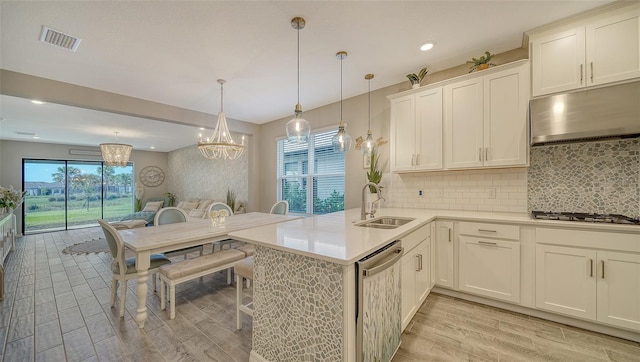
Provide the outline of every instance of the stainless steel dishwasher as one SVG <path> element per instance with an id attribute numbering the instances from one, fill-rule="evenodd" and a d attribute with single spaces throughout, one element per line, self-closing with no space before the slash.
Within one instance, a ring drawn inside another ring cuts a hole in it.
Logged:
<path id="1" fill-rule="evenodd" d="M 356 314 L 356 356 L 358 362 L 367 361 L 376 361 L 387 362 L 392 359 L 400 345 L 401 335 L 401 267 L 399 262 L 402 256 L 403 250 L 400 240 L 397 240 L 356 262 L 357 309 Z"/>

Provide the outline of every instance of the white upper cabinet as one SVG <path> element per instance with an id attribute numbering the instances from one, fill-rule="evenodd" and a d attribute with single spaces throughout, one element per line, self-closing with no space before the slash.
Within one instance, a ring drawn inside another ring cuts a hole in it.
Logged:
<path id="1" fill-rule="evenodd" d="M 531 36 L 532 78 L 532 93 L 533 97 L 549 94 L 632 79 L 640 77 L 640 10 L 636 5 L 628 8 L 591 18 L 572 27 Z"/>
<path id="2" fill-rule="evenodd" d="M 528 160 L 527 153 L 528 149 L 527 136 L 528 73 L 528 62 L 500 71 L 488 72 L 483 76 L 448 85 L 444 87 L 445 118 L 445 168 L 450 169 L 488 167 L 525 166 Z"/>
<path id="3" fill-rule="evenodd" d="M 409 95 L 391 100 L 391 172 L 399 172 L 416 171 L 442 169 L 442 88 L 434 88 L 425 90 L 419 93 Z"/>

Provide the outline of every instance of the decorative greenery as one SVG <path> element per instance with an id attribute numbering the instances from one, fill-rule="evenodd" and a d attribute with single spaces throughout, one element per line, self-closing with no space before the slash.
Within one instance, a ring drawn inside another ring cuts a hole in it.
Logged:
<path id="1" fill-rule="evenodd" d="M 20 191 L 16 190 L 11 186 L 7 188 L 0 186 L 0 208 L 8 207 L 10 209 L 14 209 L 18 206 L 23 202 L 26 191 Z"/>
<path id="2" fill-rule="evenodd" d="M 235 193 L 229 189 L 228 188 L 226 199 L 226 204 L 235 212 L 236 208 L 235 210 L 236 197 L 237 197 Z"/>
<path id="3" fill-rule="evenodd" d="M 375 151 L 372 151 L 370 157 L 371 157 L 370 164 L 370 168 L 367 173 L 367 177 L 368 181 L 376 184 L 377 186 L 380 182 L 382 177 L 382 172 L 378 168 L 378 163 L 380 155 L 376 155 Z M 376 189 L 372 186 L 369 186 L 370 192 L 375 194 Z"/>
<path id="4" fill-rule="evenodd" d="M 465 63 L 469 63 L 474 64 L 470 69 L 469 73 L 470 73 L 478 69 L 485 69 L 489 67 L 490 66 L 495 66 L 495 64 L 489 62 L 495 55 L 496 54 L 491 54 L 488 50 L 487 52 L 486 50 L 485 55 L 481 56 L 478 58 L 472 58 L 472 60 Z M 487 64 L 487 66 L 480 66 L 484 64 Z"/>
<path id="5" fill-rule="evenodd" d="M 405 75 L 409 80 L 412 86 L 413 85 L 417 84 L 419 85 L 428 72 L 429 71 L 427 67 L 424 67 L 419 71 L 417 75 L 414 73 Z"/>
<path id="6" fill-rule="evenodd" d="M 176 198 L 176 195 L 170 192 L 166 192 L 162 195 L 165 197 L 169 200 L 169 205 L 167 206 L 174 206 Z"/>

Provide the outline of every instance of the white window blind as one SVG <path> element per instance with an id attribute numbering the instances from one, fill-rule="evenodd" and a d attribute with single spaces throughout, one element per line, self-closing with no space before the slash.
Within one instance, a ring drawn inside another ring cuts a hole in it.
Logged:
<path id="1" fill-rule="evenodd" d="M 321 132 L 311 135 L 308 143 L 302 144 L 291 143 L 285 139 L 277 141 L 277 180 L 278 188 L 277 195 L 278 199 L 289 201 L 290 212 L 317 214 L 323 214 L 336 211 L 344 210 L 344 200 L 345 166 L 344 153 L 334 152 L 332 147 L 331 140 L 336 131 Z"/>

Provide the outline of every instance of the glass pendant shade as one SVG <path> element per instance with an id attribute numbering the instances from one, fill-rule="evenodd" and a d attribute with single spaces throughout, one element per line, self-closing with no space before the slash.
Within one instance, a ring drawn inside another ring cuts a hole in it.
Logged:
<path id="1" fill-rule="evenodd" d="M 294 118 L 289 121 L 286 125 L 286 133 L 289 142 L 296 143 L 307 143 L 310 136 L 311 127 L 308 121 L 302 117 L 302 108 L 300 102 L 300 30 L 304 28 L 307 22 L 301 17 L 294 17 L 291 21 L 291 27 L 297 30 L 297 96 L 298 101 L 295 107 L 295 113 Z"/>
<path id="2" fill-rule="evenodd" d="M 301 105 L 297 103 L 294 117 L 286 124 L 286 131 L 287 137 L 289 142 L 298 143 L 304 143 L 308 142 L 311 130 L 310 124 L 302 116 Z"/>
<path id="3" fill-rule="evenodd" d="M 362 150 L 364 155 L 368 155 L 370 157 L 371 154 L 377 154 L 378 147 L 377 142 L 373 140 L 371 131 L 369 130 L 367 134 L 367 138 L 365 140 L 362 145 Z"/>
<path id="4" fill-rule="evenodd" d="M 361 147 L 362 147 L 362 151 L 364 155 L 370 157 L 372 153 L 377 155 L 378 146 L 377 141 L 373 140 L 371 128 L 371 88 L 370 84 L 372 79 L 374 78 L 374 74 L 366 74 L 365 78 L 368 82 L 368 108 L 369 128 L 367 132 L 367 136 Z"/>
<path id="5" fill-rule="evenodd" d="M 333 136 L 332 140 L 332 144 L 334 152 L 341 152 L 343 153 L 349 151 L 351 148 L 352 142 L 352 138 L 345 130 L 345 125 L 342 119 L 343 115 L 343 104 L 342 81 L 343 79 L 342 62 L 348 55 L 346 51 L 340 51 L 335 55 L 340 61 L 340 119 L 339 128 L 337 134 Z"/>
<path id="6" fill-rule="evenodd" d="M 334 152 L 346 152 L 350 150 L 352 145 L 352 138 L 345 130 L 344 122 L 341 121 L 338 132 L 332 137 L 332 146 Z"/>
<path id="7" fill-rule="evenodd" d="M 243 153 L 245 148 L 244 137 L 242 137 L 242 143 L 240 144 L 235 143 L 230 133 L 227 125 L 225 113 L 223 111 L 223 85 L 225 81 L 219 78 L 218 82 L 221 86 L 221 110 L 218 115 L 216 126 L 212 135 L 204 140 L 200 137 L 198 144 L 198 147 L 203 157 L 210 159 L 218 159 L 233 160 L 239 158 Z"/>
<path id="8" fill-rule="evenodd" d="M 127 144 L 115 143 L 102 143 L 100 147 L 104 162 L 108 166 L 113 166 L 126 167 L 130 157 L 131 152 L 133 147 Z M 114 132 L 116 135 L 116 141 L 117 143 L 117 138 L 118 132 Z"/>

